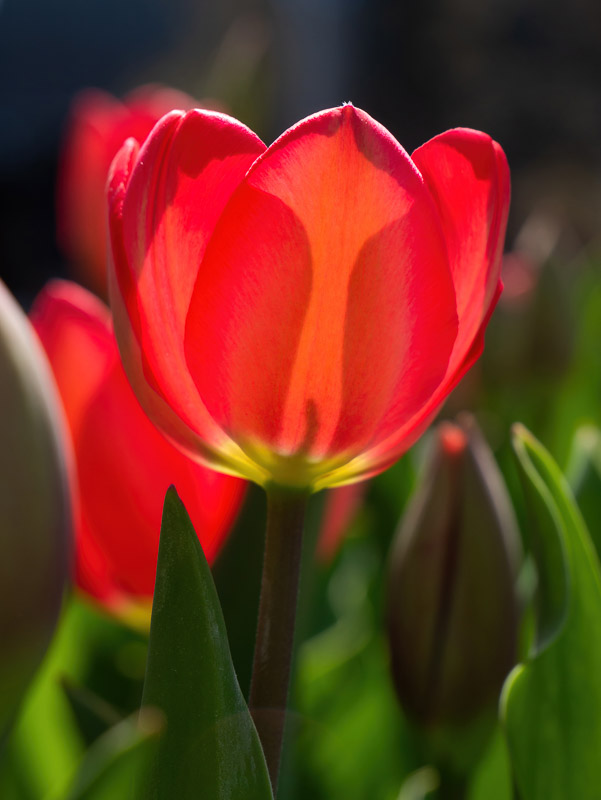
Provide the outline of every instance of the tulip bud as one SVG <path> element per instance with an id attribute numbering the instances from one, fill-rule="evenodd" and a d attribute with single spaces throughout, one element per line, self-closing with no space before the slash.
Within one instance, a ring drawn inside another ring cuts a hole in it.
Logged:
<path id="1" fill-rule="evenodd" d="M 16 710 L 19 700 L 42 658 L 55 627 L 69 570 L 72 514 L 68 486 L 68 455 L 61 407 L 46 359 L 28 321 L 4 285 L 0 281 L 0 394 L 2 414 L 0 418 L 0 736 L 5 732 Z"/>
<path id="2" fill-rule="evenodd" d="M 519 544 L 517 528 L 509 497 L 491 453 L 471 418 L 462 418 L 459 425 L 446 422 L 437 427 L 424 476 L 407 509 L 392 549 L 387 598 L 387 619 L 392 672 L 398 695 L 408 716 L 429 732 L 470 722 L 495 706 L 505 677 L 514 663 L 518 616 L 514 583 Z"/>

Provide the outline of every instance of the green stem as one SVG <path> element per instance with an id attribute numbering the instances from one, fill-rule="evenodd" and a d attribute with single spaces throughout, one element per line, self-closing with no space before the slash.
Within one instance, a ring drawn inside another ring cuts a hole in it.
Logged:
<path id="1" fill-rule="evenodd" d="M 275 486 L 267 486 L 267 525 L 257 632 L 249 700 L 249 706 L 263 747 L 275 798 L 277 786 L 291 670 L 302 546 L 302 537 L 308 494 Z"/>

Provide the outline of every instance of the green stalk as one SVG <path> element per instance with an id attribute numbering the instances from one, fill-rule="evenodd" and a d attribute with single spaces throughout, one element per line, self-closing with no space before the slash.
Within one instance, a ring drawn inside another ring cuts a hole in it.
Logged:
<path id="1" fill-rule="evenodd" d="M 292 660 L 304 521 L 309 493 L 269 485 L 266 489 L 267 497 L 267 525 L 257 632 L 249 700 L 249 705 L 264 751 L 274 795 L 276 795 L 285 722 Z"/>

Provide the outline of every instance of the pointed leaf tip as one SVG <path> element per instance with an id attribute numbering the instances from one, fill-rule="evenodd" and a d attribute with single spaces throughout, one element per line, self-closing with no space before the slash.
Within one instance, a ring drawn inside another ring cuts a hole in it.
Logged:
<path id="1" fill-rule="evenodd" d="M 512 426 L 512 443 L 518 466 L 529 514 L 529 539 L 537 570 L 538 583 L 537 592 L 537 621 L 534 648 L 534 652 L 541 652 L 553 642 L 562 630 L 567 614 L 569 599 L 569 575 L 561 515 L 559 509 L 557 493 L 542 477 L 536 465 L 538 459 L 548 457 L 531 433 L 519 422 Z"/>
<path id="2" fill-rule="evenodd" d="M 250 800 L 272 800 L 272 795 L 265 760 L 254 725 L 240 689 L 232 663 L 224 620 L 211 572 L 189 517 L 174 487 L 170 487 L 165 497 L 143 701 L 143 706 L 154 706 L 165 714 L 167 726 L 154 758 L 144 800 L 196 799 L 200 792 L 212 800 L 240 797 Z"/>
<path id="3" fill-rule="evenodd" d="M 588 532 L 561 471 L 544 447 L 521 425 L 513 430 L 514 447 L 533 514 L 533 548 L 538 545 L 539 577 L 547 593 L 545 600 L 551 613 L 547 621 L 555 621 L 554 636 L 548 639 L 538 648 L 525 663 L 515 668 L 506 681 L 501 702 L 501 712 L 517 787 L 523 800 L 562 800 L 573 797 L 595 800 L 601 780 L 601 687 L 597 678 L 601 671 L 601 640 L 592 634 L 601 627 L 601 569 Z M 564 569 L 566 573 L 565 588 L 561 583 Z"/>

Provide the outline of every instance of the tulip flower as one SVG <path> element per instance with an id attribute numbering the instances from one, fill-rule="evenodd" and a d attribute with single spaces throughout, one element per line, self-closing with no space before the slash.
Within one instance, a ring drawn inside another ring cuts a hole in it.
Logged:
<path id="1" fill-rule="evenodd" d="M 242 481 L 217 473 L 191 461 L 165 439 L 150 422 L 138 404 L 123 372 L 107 308 L 85 289 L 71 283 L 54 281 L 40 293 L 31 311 L 31 318 L 50 360 L 63 401 L 74 445 L 80 489 L 81 511 L 76 537 L 77 582 L 81 589 L 111 610 L 134 621 L 133 615 L 147 604 L 153 593 L 163 499 L 167 489 L 172 482 L 184 499 L 208 559 L 213 560 L 228 533 L 242 498 L 244 486 Z"/>
<path id="2" fill-rule="evenodd" d="M 172 112 L 159 122 L 142 146 L 128 139 L 111 166 L 108 193 L 112 258 L 110 288 L 117 337 L 128 376 L 140 402 L 157 425 L 190 454 L 214 467 L 259 482 L 313 491 L 366 478 L 389 467 L 422 433 L 450 391 L 482 351 L 484 330 L 500 291 L 499 268 L 509 202 L 509 175 L 503 151 L 487 134 L 465 129 L 451 130 L 432 139 L 409 156 L 387 130 L 361 110 L 349 105 L 314 114 L 290 128 L 268 148 L 246 127 L 226 115 L 197 110 Z"/>
<path id="3" fill-rule="evenodd" d="M 392 674 L 400 701 L 410 717 L 426 730 L 463 725 L 496 708 L 503 681 L 515 662 L 518 616 L 515 584 L 520 547 L 516 520 L 505 485 L 488 446 L 470 417 L 457 424 L 443 421 L 433 434 L 433 443 L 418 488 L 409 503 L 392 548 L 388 584 L 387 615 Z"/>
<path id="4" fill-rule="evenodd" d="M 0 280 L 0 393 L 2 413 L 0 423 L 0 743 L 23 694 L 41 660 L 54 632 L 69 576 L 72 539 L 71 460 L 70 442 L 58 395 L 47 360 L 25 315 Z"/>
<path id="5" fill-rule="evenodd" d="M 78 270 L 82 281 L 102 297 L 107 295 L 106 197 L 105 190 L 108 171 L 113 158 L 128 137 L 132 136 L 142 142 L 159 119 L 174 108 L 191 108 L 195 103 L 189 96 L 172 89 L 156 86 L 144 86 L 132 92 L 121 101 L 102 90 L 88 89 L 78 94 L 73 102 L 65 135 L 59 167 L 57 194 L 58 243 Z"/>
<path id="6" fill-rule="evenodd" d="M 484 133 L 460 129 L 441 134 L 408 156 L 392 135 L 360 109 L 347 105 L 313 115 L 290 128 L 268 148 L 245 126 L 226 115 L 199 110 L 175 111 L 162 118 L 142 145 L 129 138 L 112 163 L 108 184 L 110 242 L 109 285 L 116 335 L 127 375 L 142 406 L 158 427 L 191 456 L 219 470 L 254 480 L 267 490 L 268 517 L 257 637 L 249 703 L 260 735 L 275 793 L 288 692 L 305 503 L 310 492 L 367 478 L 389 467 L 421 435 L 449 392 L 482 351 L 484 330 L 500 291 L 499 269 L 509 201 L 509 173 L 502 149 Z"/>

